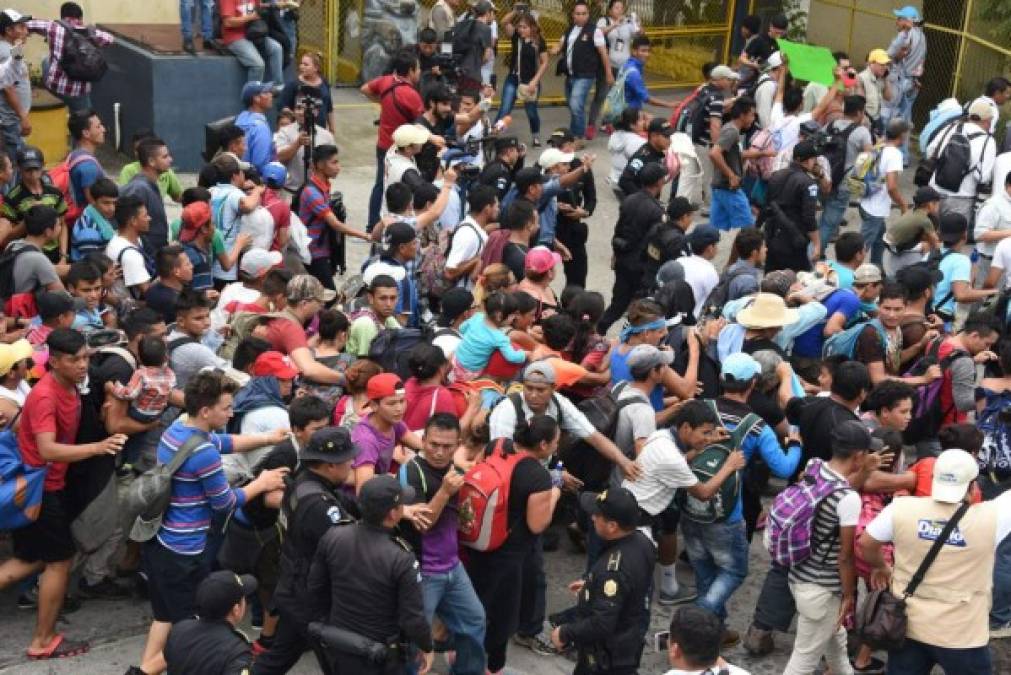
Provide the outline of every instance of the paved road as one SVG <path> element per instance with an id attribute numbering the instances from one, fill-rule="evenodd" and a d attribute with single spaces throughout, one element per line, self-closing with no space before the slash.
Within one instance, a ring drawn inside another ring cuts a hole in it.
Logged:
<path id="1" fill-rule="evenodd" d="M 37 675 L 45 673 L 103 675 L 119 675 L 139 657 L 150 618 L 150 607 L 141 600 L 118 602 L 86 602 L 80 611 L 67 617 L 61 628 L 75 638 L 89 638 L 95 647 L 90 654 L 58 663 L 27 663 L 23 657 L 34 620 L 34 612 L 15 609 L 16 592 L 8 590 L 0 594 L 0 672 Z M 340 123 L 337 136 L 344 168 L 338 182 L 344 193 L 352 224 L 364 226 L 369 191 L 374 177 L 374 107 L 363 105 L 357 93 L 340 91 L 335 95 Z M 613 275 L 607 264 L 610 257 L 609 242 L 618 207 L 605 181 L 609 164 L 605 136 L 591 143 L 586 150 L 598 154 L 596 177 L 600 204 L 590 222 L 588 287 L 609 296 Z M 568 607 L 573 600 L 564 589 L 567 582 L 578 577 L 583 568 L 583 557 L 569 551 L 564 540 L 560 551 L 546 555 L 549 613 Z M 751 574 L 730 602 L 730 627 L 743 632 L 747 627 L 768 562 L 768 557 L 757 541 L 751 549 Z M 508 666 L 520 673 L 552 675 L 571 672 L 572 664 L 564 659 L 538 657 L 522 647 L 512 647 Z M 789 655 L 790 636 L 777 636 L 778 650 L 764 660 L 751 660 L 740 647 L 728 650 L 725 658 L 760 675 L 780 673 Z M 567 113 L 561 107 L 542 110 L 544 136 L 568 122 Z M 663 657 L 647 649 L 640 672 L 652 675 L 667 670 Z M 1011 657 L 1006 642 L 994 651 L 999 661 L 995 672 L 1011 673 Z M 657 607 L 653 614 L 653 631 L 665 629 L 670 615 L 669 610 Z M 524 113 L 515 113 L 514 129 L 525 143 L 529 141 Z M 365 246 L 353 245 L 349 257 L 352 265 L 359 263 L 367 252 Z M 294 673 L 315 673 L 314 662 L 304 658 Z M 731 238 L 725 234 L 717 264 L 721 265 L 726 258 Z M 685 583 L 691 584 L 691 575 L 686 565 L 679 565 L 679 575 Z M 0 539 L 0 560 L 7 556 L 10 548 Z M 849 222 L 856 228 L 859 218 L 851 212 Z M 182 176 L 187 185 L 195 183 L 195 176 Z M 911 194 L 911 175 L 907 177 L 907 191 Z"/>

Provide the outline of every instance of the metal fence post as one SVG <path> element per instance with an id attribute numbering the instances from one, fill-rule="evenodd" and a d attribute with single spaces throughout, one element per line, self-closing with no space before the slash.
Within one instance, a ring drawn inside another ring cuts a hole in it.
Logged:
<path id="1" fill-rule="evenodd" d="M 967 35 L 969 32 L 969 23 L 972 15 L 974 0 L 967 0 L 963 17 L 961 24 L 961 31 L 958 37 L 959 41 L 959 49 L 956 61 L 956 67 L 952 85 L 952 96 L 957 98 L 960 84 L 968 39 Z"/>

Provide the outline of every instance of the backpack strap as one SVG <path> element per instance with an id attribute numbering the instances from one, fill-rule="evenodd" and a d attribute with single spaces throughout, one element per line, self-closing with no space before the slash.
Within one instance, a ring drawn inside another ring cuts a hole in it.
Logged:
<path id="1" fill-rule="evenodd" d="M 193 433 L 175 453 L 173 457 L 167 465 L 167 470 L 170 475 L 174 475 L 193 452 L 197 448 L 207 442 L 197 433 Z"/>
<path id="2" fill-rule="evenodd" d="M 188 336 L 177 338 L 167 343 L 167 350 L 170 356 L 176 349 L 182 346 L 193 343 L 194 344 L 199 343 L 198 339 Z"/>
<path id="3" fill-rule="evenodd" d="M 963 502 L 947 522 L 938 537 L 934 542 L 912 577 L 903 594 L 903 600 L 914 594 L 916 589 L 922 581 L 926 573 L 937 557 L 948 538 L 958 523 L 968 510 L 969 506 L 968 502 Z"/>
<path id="4" fill-rule="evenodd" d="M 731 433 L 731 441 L 734 449 L 741 449 L 744 441 L 748 435 L 762 420 L 760 416 L 752 412 L 747 414 L 740 422 Z"/>
<path id="5" fill-rule="evenodd" d="M 131 352 L 125 348 L 120 346 L 107 346 L 99 348 L 98 352 L 102 354 L 113 354 L 122 358 L 132 369 L 136 369 L 138 365 L 136 357 Z"/>

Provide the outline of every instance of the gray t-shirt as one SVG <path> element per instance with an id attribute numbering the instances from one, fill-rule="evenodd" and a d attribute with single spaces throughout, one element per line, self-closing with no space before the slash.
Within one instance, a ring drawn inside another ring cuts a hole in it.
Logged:
<path id="1" fill-rule="evenodd" d="M 864 147 L 873 146 L 873 141 L 869 130 L 864 126 L 861 125 L 852 131 L 847 138 L 847 143 L 845 165 L 847 171 L 853 166 L 859 153 L 863 151 Z M 833 133 L 846 131 L 853 122 L 849 120 L 841 119 L 833 122 L 830 129 Z"/>
<path id="2" fill-rule="evenodd" d="M 619 413 L 615 432 L 614 442 L 623 453 L 631 459 L 635 459 L 635 440 L 648 438 L 656 429 L 656 423 L 655 412 L 647 395 L 630 385 L 626 385 L 620 393 L 617 400 L 620 402 L 631 399 L 637 402 L 625 406 Z M 612 472 L 611 483 L 614 488 L 620 486 L 624 476 L 616 466 Z"/>
<path id="3" fill-rule="evenodd" d="M 200 342 L 192 342 L 183 344 L 171 349 L 172 344 L 175 340 L 188 337 L 187 335 L 177 330 L 173 330 L 166 339 L 171 350 L 170 354 L 169 364 L 177 379 L 177 388 L 183 389 L 190 378 L 205 367 L 223 368 L 229 365 L 228 361 L 217 356 L 211 349 Z"/>
<path id="4" fill-rule="evenodd" d="M 43 253 L 36 251 L 27 251 L 18 256 L 13 271 L 13 279 L 14 293 L 30 293 L 41 289 L 54 282 L 59 280 L 53 264 Z"/>
<path id="5" fill-rule="evenodd" d="M 6 88 L 13 81 L 22 110 L 28 111 L 31 107 L 31 85 L 27 65 L 21 57 L 21 48 L 14 49 L 12 45 L 5 40 L 0 39 L 0 66 L 6 67 L 9 61 L 10 69 L 6 77 L 0 80 L 0 87 Z M 4 96 L 0 95 L 0 125 L 11 125 L 19 121 L 19 117 L 10 106 Z"/>
<path id="6" fill-rule="evenodd" d="M 741 154 L 741 135 L 739 130 L 732 122 L 728 122 L 722 127 L 716 144 L 723 150 L 723 157 L 730 169 L 739 177 L 743 177 L 743 164 Z M 714 168 L 712 186 L 713 188 L 730 189 L 728 178 L 719 170 Z"/>

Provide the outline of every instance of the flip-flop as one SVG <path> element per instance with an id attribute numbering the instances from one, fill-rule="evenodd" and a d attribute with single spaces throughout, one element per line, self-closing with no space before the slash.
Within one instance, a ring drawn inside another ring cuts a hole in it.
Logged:
<path id="1" fill-rule="evenodd" d="M 73 657 L 88 652 L 90 645 L 86 642 L 73 642 L 65 639 L 64 634 L 56 634 L 47 647 L 41 650 L 36 650 L 28 649 L 27 654 L 28 658 L 34 660 L 42 660 Z"/>

